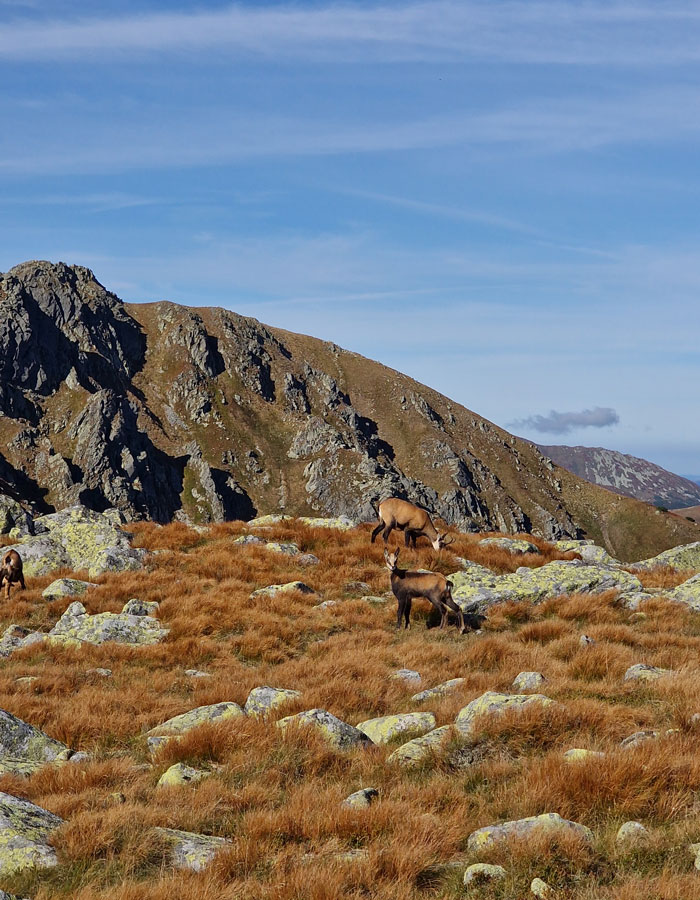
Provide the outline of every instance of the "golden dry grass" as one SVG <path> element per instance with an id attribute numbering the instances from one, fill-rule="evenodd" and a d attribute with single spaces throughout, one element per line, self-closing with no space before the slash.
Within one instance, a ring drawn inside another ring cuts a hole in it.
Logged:
<path id="1" fill-rule="evenodd" d="M 213 526 L 206 535 L 179 525 L 133 525 L 137 544 L 157 551 L 144 572 L 105 576 L 84 601 L 90 613 L 119 610 L 129 597 L 160 601 L 159 616 L 171 630 L 166 642 L 150 647 L 27 648 L 0 663 L 0 706 L 95 758 L 82 766 L 46 767 L 30 778 L 0 777 L 0 789 L 32 800 L 67 819 L 53 840 L 61 863 L 56 869 L 8 878 L 0 887 L 39 900 L 70 897 L 76 900 L 263 900 L 462 898 L 461 869 L 438 877 L 429 868 L 456 858 L 477 861 L 465 850 L 468 834 L 484 824 L 552 811 L 590 826 L 596 835 L 592 849 L 570 841 L 514 845 L 478 858 L 506 865 L 507 881 L 478 891 L 483 898 L 525 897 L 535 874 L 546 879 L 563 899 L 700 898 L 700 882 L 686 845 L 700 838 L 700 760 L 692 715 L 700 710 L 699 617 L 659 597 L 645 604 L 644 617 L 618 606 L 615 595 L 561 597 L 536 606 L 507 603 L 493 609 L 481 635 L 424 629 L 429 605 L 415 602 L 411 632 L 394 632 L 395 601 L 375 605 L 345 589 L 348 581 L 366 581 L 377 596 L 389 590 L 381 542 L 369 545 L 369 527 L 343 533 L 282 522 L 264 536 L 293 541 L 322 560 L 308 569 L 259 545 L 234 545 L 231 540 L 246 530 L 242 522 Z M 438 725 L 450 723 L 465 704 L 487 690 L 508 691 L 518 671 L 540 670 L 548 679 L 543 691 L 559 703 L 479 723 L 482 759 L 466 767 L 450 745 L 416 768 L 404 769 L 386 764 L 393 745 L 339 754 L 313 733 L 291 730 L 283 737 L 271 721 L 239 720 L 198 729 L 164 746 L 152 762 L 146 752 L 145 731 L 172 716 L 203 704 L 245 700 L 252 687 L 265 684 L 298 689 L 303 696 L 271 718 L 319 706 L 350 722 L 415 708 L 409 697 L 417 689 L 387 676 L 401 666 L 419 670 L 425 688 L 457 676 L 465 679 L 458 691 L 418 707 L 435 713 Z M 543 555 L 523 558 L 480 546 L 476 536 L 461 536 L 449 551 L 435 552 L 426 545 L 402 554 L 409 566 L 455 571 L 453 552 L 503 572 L 565 556 L 539 540 Z M 227 837 L 233 843 L 202 873 L 173 872 L 167 865 L 167 850 L 149 831 L 154 824 Z M 37 578 L 2 607 L 2 622 L 50 628 L 69 601 L 44 602 L 40 593 L 52 578 Z M 249 600 L 255 588 L 299 578 L 339 604 L 318 611 L 319 597 L 297 593 Z M 183 788 L 155 789 L 160 774 L 177 760 L 209 770 L 208 779 Z M 650 827 L 653 839 L 645 851 L 621 852 L 613 841 L 618 826 L 633 817 Z M 623 683 L 625 669 L 639 661 L 674 669 L 678 675 L 645 685 Z M 382 798 L 367 811 L 341 808 L 341 799 L 364 785 L 378 788 Z M 639 729 L 678 731 L 623 751 L 620 740 Z M 571 764 L 562 755 L 571 746 L 603 751 L 605 757 Z M 336 855 L 356 848 L 368 853 L 349 863 Z M 210 678 L 188 678 L 187 668 L 205 669 Z M 108 680 L 88 671 L 97 666 L 113 670 Z M 581 633 L 594 637 L 595 646 L 580 647 Z M 30 675 L 37 680 L 19 685 L 15 679 Z"/>

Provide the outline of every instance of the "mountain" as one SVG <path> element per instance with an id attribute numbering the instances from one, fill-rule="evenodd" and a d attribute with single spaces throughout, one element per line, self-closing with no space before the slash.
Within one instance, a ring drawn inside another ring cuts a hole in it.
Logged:
<path id="1" fill-rule="evenodd" d="M 623 559 L 647 557 L 676 544 L 700 539 L 698 526 L 595 487 L 556 466 L 532 445 L 402 374 L 328 342 L 274 328 L 223 309 L 182 307 L 169 302 L 126 304 L 100 284 L 88 268 L 29 261 L 0 276 L 0 481 L 40 511 L 81 503 L 98 510 L 117 506 L 128 517 L 167 522 L 175 518 L 198 523 L 250 517 L 260 512 L 347 515 L 358 521 L 374 519 L 377 500 L 394 493 L 430 508 L 452 526 L 465 530 L 529 531 L 545 537 L 591 536 Z"/>
<path id="2" fill-rule="evenodd" d="M 542 452 L 560 466 L 586 480 L 627 496 L 670 509 L 682 508 L 700 503 L 700 486 L 687 478 L 672 473 L 649 461 L 626 454 L 601 448 L 537 445 Z"/>

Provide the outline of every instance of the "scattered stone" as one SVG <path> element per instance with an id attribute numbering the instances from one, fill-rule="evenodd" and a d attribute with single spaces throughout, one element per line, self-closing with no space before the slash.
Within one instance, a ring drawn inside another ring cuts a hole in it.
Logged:
<path id="1" fill-rule="evenodd" d="M 542 694 L 507 694 L 488 691 L 468 704 L 460 710 L 455 721 L 456 728 L 463 734 L 468 734 L 472 731 L 475 720 L 481 715 L 498 715 L 510 710 L 517 709 L 519 710 L 532 705 L 553 705 L 554 701 Z"/>
<path id="2" fill-rule="evenodd" d="M 314 594 L 315 592 L 312 588 L 300 581 L 292 581 L 292 582 L 281 584 L 273 584 L 256 590 L 251 593 L 250 598 L 254 599 L 259 597 L 274 596 L 279 593 L 285 593 L 293 591 L 297 591 L 304 594 Z"/>
<path id="3" fill-rule="evenodd" d="M 388 597 L 384 596 L 369 595 L 364 597 L 367 602 L 372 604 L 383 605 L 387 603 L 389 599 Z"/>
<path id="4" fill-rule="evenodd" d="M 34 763 L 43 764 L 54 761 L 60 758 L 67 758 L 72 752 L 65 744 L 52 738 L 35 727 L 4 710 L 0 709 L 0 758 L 10 757 L 14 759 Z"/>
<path id="5" fill-rule="evenodd" d="M 439 727 L 428 733 L 403 744 L 394 751 L 387 759 L 387 764 L 396 763 L 407 765 L 419 762 L 429 756 L 440 747 L 445 739 L 455 733 L 451 725 Z"/>
<path id="6" fill-rule="evenodd" d="M 27 628 L 14 624 L 8 627 L 0 640 L 0 658 L 9 657 L 14 651 L 42 641 L 48 636 L 41 632 L 34 632 Z"/>
<path id="7" fill-rule="evenodd" d="M 627 749 L 636 747 L 649 740 L 656 739 L 662 737 L 668 737 L 673 735 L 679 733 L 680 729 L 668 729 L 664 732 L 649 730 L 644 730 L 636 732 L 621 741 L 620 746 Z"/>
<path id="8" fill-rule="evenodd" d="M 338 605 L 338 601 L 334 600 L 327 600 L 313 606 L 313 608 L 318 610 L 325 609 Z"/>
<path id="9" fill-rule="evenodd" d="M 469 866 L 464 873 L 463 881 L 465 886 L 483 883 L 488 881 L 504 879 L 506 876 L 506 871 L 502 866 L 482 863 L 476 863 Z"/>
<path id="10" fill-rule="evenodd" d="M 690 854 L 694 856 L 694 865 L 695 869 L 700 870 L 700 843 L 689 844 L 689 848 Z"/>
<path id="11" fill-rule="evenodd" d="M 410 698 L 414 702 L 422 702 L 443 696 L 453 691 L 465 682 L 465 678 L 455 678 L 443 683 L 415 694 Z"/>
<path id="12" fill-rule="evenodd" d="M 19 685 L 28 686 L 39 680 L 39 676 L 23 676 L 15 679 L 15 683 Z"/>
<path id="13" fill-rule="evenodd" d="M 312 553 L 305 553 L 296 557 L 296 563 L 301 566 L 311 566 L 320 564 L 320 559 Z"/>
<path id="14" fill-rule="evenodd" d="M 328 518 L 312 517 L 299 517 L 297 521 L 311 527 L 337 529 L 338 530 L 348 530 L 354 527 L 352 520 L 346 516 L 342 515 L 341 516 Z"/>
<path id="15" fill-rule="evenodd" d="M 372 594 L 372 589 L 370 585 L 361 581 L 349 581 L 344 584 L 343 589 L 344 593 L 349 594 L 356 594 L 365 596 Z"/>
<path id="16" fill-rule="evenodd" d="M 86 669 L 86 674 L 95 675 L 106 678 L 112 677 L 112 670 L 108 668 L 96 667 L 94 668 Z"/>
<path id="17" fill-rule="evenodd" d="M 299 556 L 301 551 L 295 543 L 291 542 L 281 543 L 283 542 L 266 542 L 266 549 L 285 555 L 294 557 Z"/>
<path id="18" fill-rule="evenodd" d="M 527 540 L 504 537 L 496 537 L 483 539 L 479 543 L 479 547 L 491 547 L 505 550 L 513 554 L 540 553 L 539 548 L 534 544 Z"/>
<path id="19" fill-rule="evenodd" d="M 149 730 L 146 734 L 149 738 L 149 748 L 151 744 L 150 737 L 167 737 L 184 734 L 190 730 L 205 724 L 218 724 L 227 720 L 243 716 L 245 711 L 235 702 L 222 702 L 216 704 L 201 706 L 175 716 Z"/>
<path id="20" fill-rule="evenodd" d="M 662 677 L 675 674 L 674 670 L 665 669 L 645 664 L 635 664 L 627 669 L 624 677 L 624 681 L 638 681 L 647 682 L 654 681 Z"/>
<path id="21" fill-rule="evenodd" d="M 534 690 L 546 682 L 545 676 L 538 672 L 522 672 L 517 675 L 512 684 L 513 689 L 520 691 L 529 690 Z"/>
<path id="22" fill-rule="evenodd" d="M 580 748 L 573 748 L 563 753 L 564 759 L 568 762 L 575 762 L 604 757 L 604 753 L 588 749 Z"/>
<path id="23" fill-rule="evenodd" d="M 368 808 L 379 796 L 379 791 L 374 788 L 363 788 L 353 793 L 343 800 L 341 805 L 344 807 L 359 808 Z"/>
<path id="24" fill-rule="evenodd" d="M 176 763 L 168 768 L 161 776 L 157 784 L 158 788 L 180 786 L 195 783 L 206 777 L 209 773 L 189 766 L 182 763 Z"/>
<path id="25" fill-rule="evenodd" d="M 669 600 L 683 604 L 695 611 L 700 611 L 700 574 L 692 577 L 674 589 L 664 594 Z"/>
<path id="26" fill-rule="evenodd" d="M 582 634 L 579 639 L 579 645 L 584 648 L 593 646 L 597 643 L 595 639 L 586 634 Z"/>
<path id="27" fill-rule="evenodd" d="M 647 592 L 642 591 L 622 595 L 618 601 L 621 606 L 631 611 L 636 612 L 639 608 L 641 604 L 651 598 L 653 595 Z M 645 617 L 645 613 L 638 613 L 637 616 Z"/>
<path id="28" fill-rule="evenodd" d="M 79 601 L 73 601 L 49 633 L 49 637 L 74 641 L 76 646 L 81 642 L 96 644 L 112 641 L 117 643 L 137 645 L 149 645 L 159 642 L 167 636 L 169 629 L 163 627 L 159 621 L 151 616 L 143 614 L 133 615 L 123 611 L 117 614 L 107 612 L 87 616 L 85 608 Z"/>
<path id="29" fill-rule="evenodd" d="M 257 544 L 264 544 L 267 542 L 265 540 L 259 537 L 254 535 L 246 534 L 247 535 L 242 535 L 236 538 L 231 542 L 234 544 L 240 545 Z"/>
<path id="30" fill-rule="evenodd" d="M 193 669 L 187 669 L 184 674 L 189 677 L 196 678 L 212 677 L 210 673 L 201 670 Z"/>
<path id="31" fill-rule="evenodd" d="M 124 606 L 122 610 L 122 615 L 145 616 L 155 616 L 159 609 L 160 604 L 156 601 L 142 601 L 132 597 Z"/>
<path id="32" fill-rule="evenodd" d="M 359 745 L 370 746 L 373 742 L 365 733 L 337 718 L 326 710 L 315 708 L 279 720 L 276 725 L 283 730 L 290 725 L 298 725 L 306 727 L 311 727 L 320 732 L 327 741 L 336 748 L 342 750 L 347 750 Z"/>
<path id="33" fill-rule="evenodd" d="M 436 723 L 435 716 L 431 713 L 417 712 L 383 716 L 358 723 L 357 728 L 365 734 L 376 744 L 386 744 L 396 737 L 406 733 L 415 732 L 424 734 L 435 729 Z"/>
<path id="34" fill-rule="evenodd" d="M 232 843 L 229 839 L 192 833 L 175 829 L 156 827 L 153 831 L 171 845 L 172 850 L 171 863 L 176 868 L 200 872 L 208 866 L 218 851 Z"/>
<path id="35" fill-rule="evenodd" d="M 541 833 L 554 835 L 563 834 L 573 834 L 577 835 L 588 843 L 592 843 L 593 835 L 589 828 L 578 823 L 563 819 L 558 813 L 545 813 L 540 815 L 483 827 L 472 832 L 468 838 L 467 843 L 468 850 L 475 851 L 487 849 L 512 838 L 524 839 L 532 834 Z"/>
<path id="36" fill-rule="evenodd" d="M 583 561 L 587 563 L 602 564 L 610 566 L 617 566 L 621 565 L 619 561 L 614 558 L 603 548 L 596 545 L 591 541 L 585 540 L 560 540 L 553 542 L 555 548 L 563 552 L 575 552 L 579 553 Z"/>
<path id="37" fill-rule="evenodd" d="M 402 668 L 392 673 L 389 677 L 391 679 L 404 681 L 409 684 L 419 684 L 422 680 L 419 672 L 405 668 Z"/>
<path id="38" fill-rule="evenodd" d="M 680 570 L 700 570 L 700 541 L 693 543 L 674 547 L 661 553 L 654 557 L 634 563 L 630 567 L 640 571 L 650 570 L 659 567 L 670 567 Z"/>
<path id="39" fill-rule="evenodd" d="M 617 846 L 626 848 L 646 842 L 650 838 L 650 834 L 647 828 L 639 822 L 635 821 L 627 821 L 621 825 L 616 835 L 615 842 Z"/>
<path id="40" fill-rule="evenodd" d="M 54 850 L 47 842 L 52 833 L 63 823 L 62 819 L 50 812 L 29 802 L 6 793 L 0 793 L 0 876 L 8 877 L 24 869 L 51 867 L 57 865 L 57 858 Z"/>
<path id="41" fill-rule="evenodd" d="M 539 900 L 545 900 L 552 897 L 552 890 L 547 883 L 538 877 L 535 877 L 531 883 L 530 888 L 531 893 Z"/>
<path id="42" fill-rule="evenodd" d="M 301 696 L 301 692 L 296 690 L 276 688 L 268 686 L 259 686 L 250 691 L 244 707 L 244 711 L 246 715 L 254 717 L 264 717 L 271 711 L 280 707 Z"/>
<path id="43" fill-rule="evenodd" d="M 42 592 L 42 596 L 48 600 L 52 600 L 65 597 L 81 596 L 91 587 L 96 586 L 92 583 L 70 578 L 62 578 L 54 581 Z"/>
<path id="44" fill-rule="evenodd" d="M 261 527 L 265 527 L 285 521 L 291 520 L 291 516 L 280 514 L 268 514 L 251 520 L 247 522 L 247 527 L 252 528 Z"/>

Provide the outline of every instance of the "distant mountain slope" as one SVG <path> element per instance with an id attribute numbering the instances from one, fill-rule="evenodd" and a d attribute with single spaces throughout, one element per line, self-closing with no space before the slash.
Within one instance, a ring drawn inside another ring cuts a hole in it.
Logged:
<path id="1" fill-rule="evenodd" d="M 449 525 L 466 530 L 530 531 L 547 538 L 580 534 L 602 542 L 621 559 L 649 557 L 670 546 L 700 539 L 700 526 L 599 489 L 554 466 L 537 448 L 399 372 L 318 339 L 273 328 L 223 309 L 182 307 L 168 302 L 128 305 L 104 288 L 86 267 L 28 261 L 0 277 L 0 478 L 40 509 L 61 508 L 79 501 L 97 510 L 115 505 L 131 518 L 203 522 L 252 517 L 256 512 L 345 514 L 358 521 L 374 519 L 377 500 L 393 494 L 411 499 L 441 516 Z"/>
<path id="2" fill-rule="evenodd" d="M 630 497 L 671 509 L 691 506 L 700 503 L 700 486 L 687 478 L 674 474 L 649 461 L 626 454 L 601 448 L 538 445 L 541 452 L 559 465 L 586 480 Z"/>

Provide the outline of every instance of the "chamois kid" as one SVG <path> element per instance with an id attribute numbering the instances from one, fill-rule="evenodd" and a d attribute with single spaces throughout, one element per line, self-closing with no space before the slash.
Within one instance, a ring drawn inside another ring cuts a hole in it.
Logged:
<path id="1" fill-rule="evenodd" d="M 2 560 L 2 565 L 0 565 L 0 591 L 4 582 L 5 588 L 5 599 L 9 600 L 10 596 L 11 585 L 16 583 L 20 584 L 22 590 L 26 588 L 23 572 L 23 565 L 22 560 L 19 554 L 16 550 L 12 549 L 7 551 Z"/>
<path id="2" fill-rule="evenodd" d="M 384 555 L 386 566 L 391 574 L 391 588 L 398 602 L 397 621 L 397 630 L 401 627 L 402 617 L 405 621 L 405 628 L 410 629 L 410 615 L 413 598 L 423 597 L 431 602 L 441 616 L 440 628 L 446 628 L 449 611 L 455 612 L 458 620 L 460 633 L 465 634 L 467 629 L 462 611 L 453 599 L 451 593 L 451 583 L 440 573 L 422 573 L 398 568 L 397 563 L 400 551 L 398 549 L 390 555 L 386 549 Z"/>
<path id="3" fill-rule="evenodd" d="M 389 498 L 380 502 L 378 509 L 379 522 L 373 531 L 371 537 L 371 544 L 383 528 L 383 539 L 386 546 L 390 533 L 394 528 L 405 532 L 405 545 L 408 549 L 409 543 L 416 549 L 416 539 L 424 535 L 431 543 L 434 549 L 438 550 L 454 542 L 447 538 L 447 532 L 441 534 L 436 529 L 427 511 L 409 502 L 396 498 Z"/>

